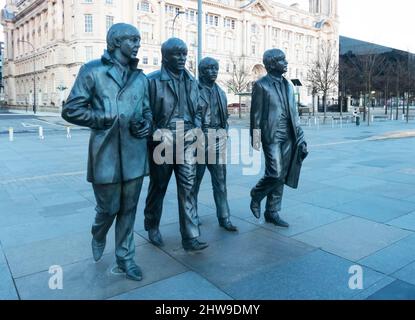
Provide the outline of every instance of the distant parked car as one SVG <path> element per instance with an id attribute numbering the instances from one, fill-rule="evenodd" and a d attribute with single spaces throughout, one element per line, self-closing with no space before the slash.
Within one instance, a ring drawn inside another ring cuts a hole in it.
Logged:
<path id="1" fill-rule="evenodd" d="M 298 106 L 299 115 L 302 116 L 304 114 L 308 114 L 312 113 L 312 108 L 303 104 L 299 103 Z"/>
<path id="2" fill-rule="evenodd" d="M 332 104 L 327 106 L 327 110 L 325 111 L 330 112 L 339 112 L 340 110 L 340 108 L 338 104 Z"/>
<path id="3" fill-rule="evenodd" d="M 228 109 L 239 109 L 239 103 L 233 103 L 228 105 Z M 247 105 L 243 103 L 242 102 L 241 107 L 242 109 L 247 107 Z"/>

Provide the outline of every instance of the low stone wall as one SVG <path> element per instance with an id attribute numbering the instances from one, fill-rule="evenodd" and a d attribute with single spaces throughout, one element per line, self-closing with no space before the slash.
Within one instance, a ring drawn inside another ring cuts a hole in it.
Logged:
<path id="1" fill-rule="evenodd" d="M 2 105 L 1 104 L 0 109 L 5 110 L 16 110 L 33 111 L 33 105 Z M 57 114 L 61 113 L 61 108 L 57 106 L 37 106 L 36 112 L 48 112 L 57 113 Z"/>

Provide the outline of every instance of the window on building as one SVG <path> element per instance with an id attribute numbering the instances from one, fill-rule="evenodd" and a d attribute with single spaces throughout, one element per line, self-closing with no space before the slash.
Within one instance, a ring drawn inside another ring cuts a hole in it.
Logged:
<path id="1" fill-rule="evenodd" d="M 177 6 L 172 5 L 168 4 L 166 4 L 165 7 L 165 12 L 167 15 L 174 16 L 180 11 L 180 8 Z"/>
<path id="2" fill-rule="evenodd" d="M 142 11 L 145 12 L 150 12 L 150 3 L 147 1 L 141 1 L 137 6 L 138 8 L 137 9 Z"/>
<path id="3" fill-rule="evenodd" d="M 187 31 L 186 34 L 186 41 L 189 45 L 190 46 L 197 46 L 197 33 L 194 31 Z"/>
<path id="4" fill-rule="evenodd" d="M 159 63 L 159 59 L 157 55 L 154 55 L 153 58 L 153 65 L 157 66 Z"/>
<path id="5" fill-rule="evenodd" d="M 228 29 L 233 29 L 234 31 L 235 27 L 235 19 L 229 18 L 225 18 L 224 21 L 224 27 Z"/>
<path id="6" fill-rule="evenodd" d="M 90 33 L 94 32 L 93 31 L 93 18 L 91 14 L 85 14 L 84 17 L 85 25 L 84 23 L 85 32 Z"/>
<path id="7" fill-rule="evenodd" d="M 93 47 L 91 46 L 86 46 L 85 49 L 85 61 L 87 61 L 87 62 L 93 59 Z"/>
<path id="8" fill-rule="evenodd" d="M 252 24 L 251 27 L 251 32 L 252 34 L 256 34 L 258 31 L 258 26 L 256 24 Z"/>
<path id="9" fill-rule="evenodd" d="M 252 44 L 251 47 L 251 53 L 252 55 L 256 55 L 256 44 Z"/>
<path id="10" fill-rule="evenodd" d="M 92 3 L 94 1 L 90 0 L 84 0 L 84 3 Z"/>
<path id="11" fill-rule="evenodd" d="M 144 65 L 148 65 L 148 59 L 149 61 L 148 57 L 148 53 L 147 51 L 143 51 L 143 55 L 142 62 Z"/>
<path id="12" fill-rule="evenodd" d="M 153 39 L 153 25 L 148 23 L 140 23 L 140 25 L 141 39 L 143 43 L 150 43 Z"/>
<path id="13" fill-rule="evenodd" d="M 106 16 L 106 31 L 108 31 L 114 23 L 114 17 L 112 16 Z"/>
<path id="14" fill-rule="evenodd" d="M 187 21 L 192 22 L 196 22 L 197 20 L 197 14 L 198 14 L 196 10 L 188 9 L 186 9 L 185 13 L 186 19 Z"/>
<path id="15" fill-rule="evenodd" d="M 113 0 L 105 0 L 105 3 L 109 5 L 112 5 L 113 4 Z"/>
<path id="16" fill-rule="evenodd" d="M 272 29 L 272 36 L 275 40 L 276 39 L 279 37 L 279 29 L 274 27 Z"/>
<path id="17" fill-rule="evenodd" d="M 212 26 L 216 26 L 216 28 L 219 24 L 219 16 L 211 14 L 206 14 L 206 24 Z"/>
<path id="18" fill-rule="evenodd" d="M 224 39 L 224 48 L 225 52 L 233 52 L 235 49 L 235 39 L 230 35 L 226 35 Z"/>
<path id="19" fill-rule="evenodd" d="M 207 37 L 207 46 L 208 50 L 216 50 L 217 48 L 217 39 L 216 35 L 212 34 L 208 34 Z"/>

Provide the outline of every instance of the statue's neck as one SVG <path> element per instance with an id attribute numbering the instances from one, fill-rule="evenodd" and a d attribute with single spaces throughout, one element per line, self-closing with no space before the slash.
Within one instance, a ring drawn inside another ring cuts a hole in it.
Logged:
<path id="1" fill-rule="evenodd" d="M 215 83 L 215 81 L 210 81 L 203 78 L 199 78 L 200 83 L 204 86 L 208 87 L 212 89 L 214 87 Z"/>
<path id="2" fill-rule="evenodd" d="M 165 66 L 169 73 L 170 73 L 174 76 L 178 78 L 182 76 L 180 75 L 182 75 L 184 71 L 182 70 L 174 70 L 167 65 L 165 65 Z"/>
<path id="3" fill-rule="evenodd" d="M 129 64 L 130 60 L 130 59 L 123 55 L 120 50 L 116 50 L 113 55 L 113 59 L 114 59 L 120 64 L 124 66 L 127 66 Z"/>
<path id="4" fill-rule="evenodd" d="M 280 79 L 282 79 L 282 73 L 274 71 L 270 71 L 269 74 L 274 77 Z"/>

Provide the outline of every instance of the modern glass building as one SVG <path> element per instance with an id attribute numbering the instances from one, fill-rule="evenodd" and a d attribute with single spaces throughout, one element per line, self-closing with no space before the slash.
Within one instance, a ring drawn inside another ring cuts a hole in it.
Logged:
<path id="1" fill-rule="evenodd" d="M 372 43 L 346 37 L 340 35 L 339 46 L 340 44 L 339 75 L 339 98 L 344 106 L 359 106 L 384 107 L 386 113 L 393 108 L 400 107 L 412 103 L 415 98 L 415 55 L 409 52 Z"/>

